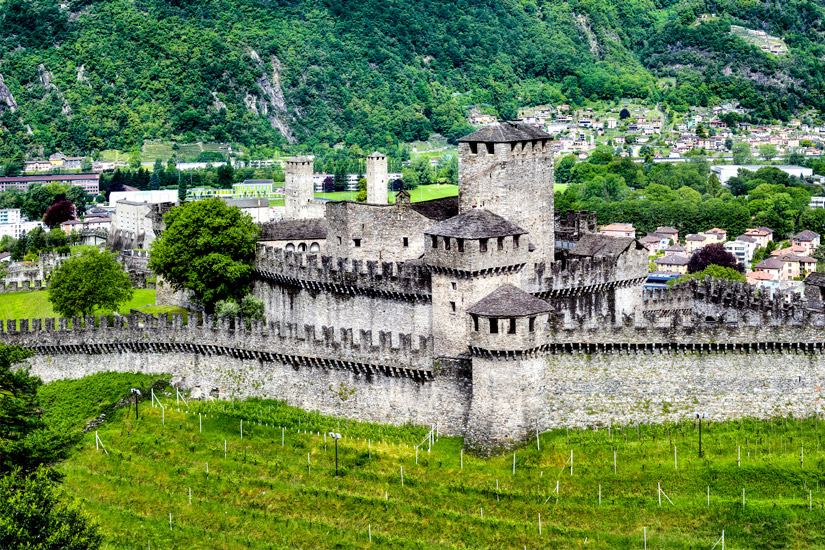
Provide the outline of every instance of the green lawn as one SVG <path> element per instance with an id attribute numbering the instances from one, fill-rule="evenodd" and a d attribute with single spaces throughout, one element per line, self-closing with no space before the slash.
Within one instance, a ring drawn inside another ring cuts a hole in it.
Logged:
<path id="1" fill-rule="evenodd" d="M 822 548 L 825 544 L 825 449 L 820 449 L 823 428 L 819 421 L 731 422 L 704 426 L 704 458 L 698 459 L 698 433 L 693 423 L 610 430 L 556 430 L 526 444 L 514 454 L 483 458 L 461 453 L 462 439 L 441 437 L 429 452 L 425 442 L 416 455 L 414 444 L 425 439 L 426 427 L 390 427 L 335 419 L 301 411 L 274 401 L 178 402 L 173 394 L 161 397 L 166 412 L 144 401 L 138 421 L 128 409 L 115 412 L 98 432 L 109 454 L 96 450 L 94 433 L 86 434 L 66 462 L 58 466 L 69 494 L 78 498 L 103 529 L 109 548 L 263 549 L 274 548 L 392 548 L 396 549 L 485 548 L 643 548 L 660 549 L 711 548 L 724 531 L 726 548 Z M 339 477 L 335 477 L 335 453 L 329 430 L 345 435 L 338 445 Z M 57 394 L 73 395 L 65 384 Z M 666 496 L 659 505 L 658 484 Z M 746 489 L 746 506 L 742 507 L 742 489 Z M 799 462 L 804 444 L 804 465 Z"/>
<path id="2" fill-rule="evenodd" d="M 13 319 L 47 318 L 56 316 L 47 298 L 47 291 L 30 291 L 0 294 L 0 320 Z M 135 289 L 133 299 L 119 309 L 120 314 L 128 314 L 131 309 L 155 304 L 156 291 L 151 289 Z M 107 314 L 112 312 L 102 311 L 95 314 Z"/>

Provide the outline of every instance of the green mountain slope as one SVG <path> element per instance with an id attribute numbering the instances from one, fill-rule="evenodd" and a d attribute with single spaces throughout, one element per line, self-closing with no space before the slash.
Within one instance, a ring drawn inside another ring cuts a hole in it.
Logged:
<path id="1" fill-rule="evenodd" d="M 434 131 L 454 138 L 467 131 L 464 121 L 467 106 L 483 104 L 503 117 L 513 117 L 520 105 L 631 97 L 664 102 L 671 108 L 735 99 L 765 118 L 787 118 L 801 105 L 821 106 L 823 0 L 770 2 L 739 0 L 711 2 L 660 0 L 520 0 L 321 1 L 201 0 L 65 0 L 3 0 L 0 4 L 0 159 L 19 152 L 47 154 L 57 149 L 78 154 L 106 148 L 130 149 L 149 139 L 237 141 L 244 144 L 345 143 L 372 147 L 425 138 Z M 767 31 L 786 40 L 791 55 L 776 57 L 729 33 L 731 23 Z M 674 87 L 658 88 L 658 78 L 677 77 Z M 717 19 L 697 24 L 702 13 L 717 13 Z"/>

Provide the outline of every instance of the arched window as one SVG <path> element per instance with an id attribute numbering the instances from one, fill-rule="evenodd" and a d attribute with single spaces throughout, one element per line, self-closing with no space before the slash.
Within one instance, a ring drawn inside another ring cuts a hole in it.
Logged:
<path id="1" fill-rule="evenodd" d="M 289 252 L 293 252 L 295 249 L 295 247 L 293 243 L 288 243 L 285 247 L 285 251 Z"/>
<path id="2" fill-rule="evenodd" d="M 300 243 L 297 248 L 298 252 L 306 252 L 307 248 L 306 244 L 304 243 Z"/>
<path id="3" fill-rule="evenodd" d="M 310 253 L 316 253 L 320 252 L 320 247 L 319 243 L 315 242 L 311 243 L 311 244 L 309 249 Z"/>

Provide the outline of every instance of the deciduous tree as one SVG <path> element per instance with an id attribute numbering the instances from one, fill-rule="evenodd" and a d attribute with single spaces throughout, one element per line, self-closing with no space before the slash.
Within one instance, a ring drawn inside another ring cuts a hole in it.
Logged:
<path id="1" fill-rule="evenodd" d="M 208 199 L 182 205 L 171 210 L 165 217 L 166 228 L 159 239 L 151 244 L 150 268 L 161 276 L 176 290 L 188 290 L 193 292 L 195 298 L 211 311 L 218 300 L 239 299 L 248 293 L 259 229 L 248 215 L 218 199 Z"/>
<path id="2" fill-rule="evenodd" d="M 726 250 L 721 243 L 707 245 L 695 252 L 691 257 L 687 267 L 688 273 L 695 273 L 705 270 L 708 266 L 713 265 L 735 269 L 740 272 L 744 269 L 738 262 L 735 256 Z"/>
<path id="3" fill-rule="evenodd" d="M 96 310 L 115 310 L 121 305 L 131 299 L 133 292 L 129 276 L 111 253 L 91 249 L 71 258 L 63 263 L 53 272 L 48 289 L 48 299 L 57 313 L 66 317 L 91 314 Z"/>

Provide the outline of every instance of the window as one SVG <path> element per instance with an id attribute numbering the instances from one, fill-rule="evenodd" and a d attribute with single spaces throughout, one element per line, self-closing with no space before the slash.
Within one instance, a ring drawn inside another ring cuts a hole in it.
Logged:
<path id="1" fill-rule="evenodd" d="M 457 283 L 455 282 L 451 282 L 451 286 L 453 291 L 457 290 Z"/>
<path id="2" fill-rule="evenodd" d="M 438 248 L 438 240 L 437 236 L 433 235 L 431 237 L 431 242 L 433 250 Z"/>
<path id="3" fill-rule="evenodd" d="M 471 315 L 473 322 L 474 331 L 477 332 L 478 332 L 479 328 L 478 316 L 476 315 Z"/>
<path id="4" fill-rule="evenodd" d="M 509 318 L 509 325 L 508 334 L 515 334 L 516 332 L 516 320 L 515 318 L 511 318 L 510 320 Z"/>
<path id="5" fill-rule="evenodd" d="M 469 144 L 470 148 L 470 153 L 473 155 L 477 155 L 478 151 L 478 144 L 474 142 L 470 142 Z"/>
<path id="6" fill-rule="evenodd" d="M 316 242 L 312 242 L 310 246 L 309 251 L 312 253 L 316 253 L 320 252 L 320 247 L 319 243 Z"/>
<path id="7" fill-rule="evenodd" d="M 354 245 L 356 247 L 360 247 L 361 245 L 361 239 L 353 239 Z"/>
<path id="8" fill-rule="evenodd" d="M 408 237 L 403 237 L 402 241 L 403 243 L 403 247 L 408 247 L 409 245 L 409 241 Z"/>
<path id="9" fill-rule="evenodd" d="M 490 327 L 490 333 L 493 334 L 497 334 L 498 332 L 498 319 L 491 319 L 493 318 L 489 319 Z"/>
<path id="10" fill-rule="evenodd" d="M 451 310 L 454 314 L 456 311 L 456 302 L 452 301 L 450 302 Z"/>
<path id="11" fill-rule="evenodd" d="M 450 250 L 451 246 L 451 240 L 449 237 L 445 237 L 444 240 L 444 245 L 445 250 Z"/>
<path id="12" fill-rule="evenodd" d="M 341 245 L 342 243 L 342 239 L 339 235 L 338 239 L 337 237 L 338 245 Z"/>
<path id="13" fill-rule="evenodd" d="M 458 250 L 460 252 L 464 252 L 464 241 L 462 238 L 458 238 L 457 240 Z"/>
<path id="14" fill-rule="evenodd" d="M 486 149 L 488 155 L 493 155 L 494 153 L 494 144 L 492 143 L 485 143 Z"/>
<path id="15" fill-rule="evenodd" d="M 498 237 L 497 240 L 497 247 L 498 251 L 502 251 L 504 248 L 504 237 Z"/>
<path id="16" fill-rule="evenodd" d="M 290 243 L 285 246 L 285 251 L 290 252 L 294 251 L 295 249 L 295 248 L 294 244 Z"/>
<path id="17" fill-rule="evenodd" d="M 530 317 L 529 320 L 529 332 L 534 332 L 535 330 L 535 322 L 536 318 L 534 317 Z"/>
<path id="18" fill-rule="evenodd" d="M 514 235 L 513 238 L 513 248 L 519 248 L 519 235 Z"/>
<path id="19" fill-rule="evenodd" d="M 487 243 L 488 239 L 481 239 L 479 242 L 479 248 L 480 252 L 486 252 L 487 250 Z"/>
<path id="20" fill-rule="evenodd" d="M 298 248 L 298 252 L 306 252 L 307 247 L 305 243 L 299 243 Z"/>

